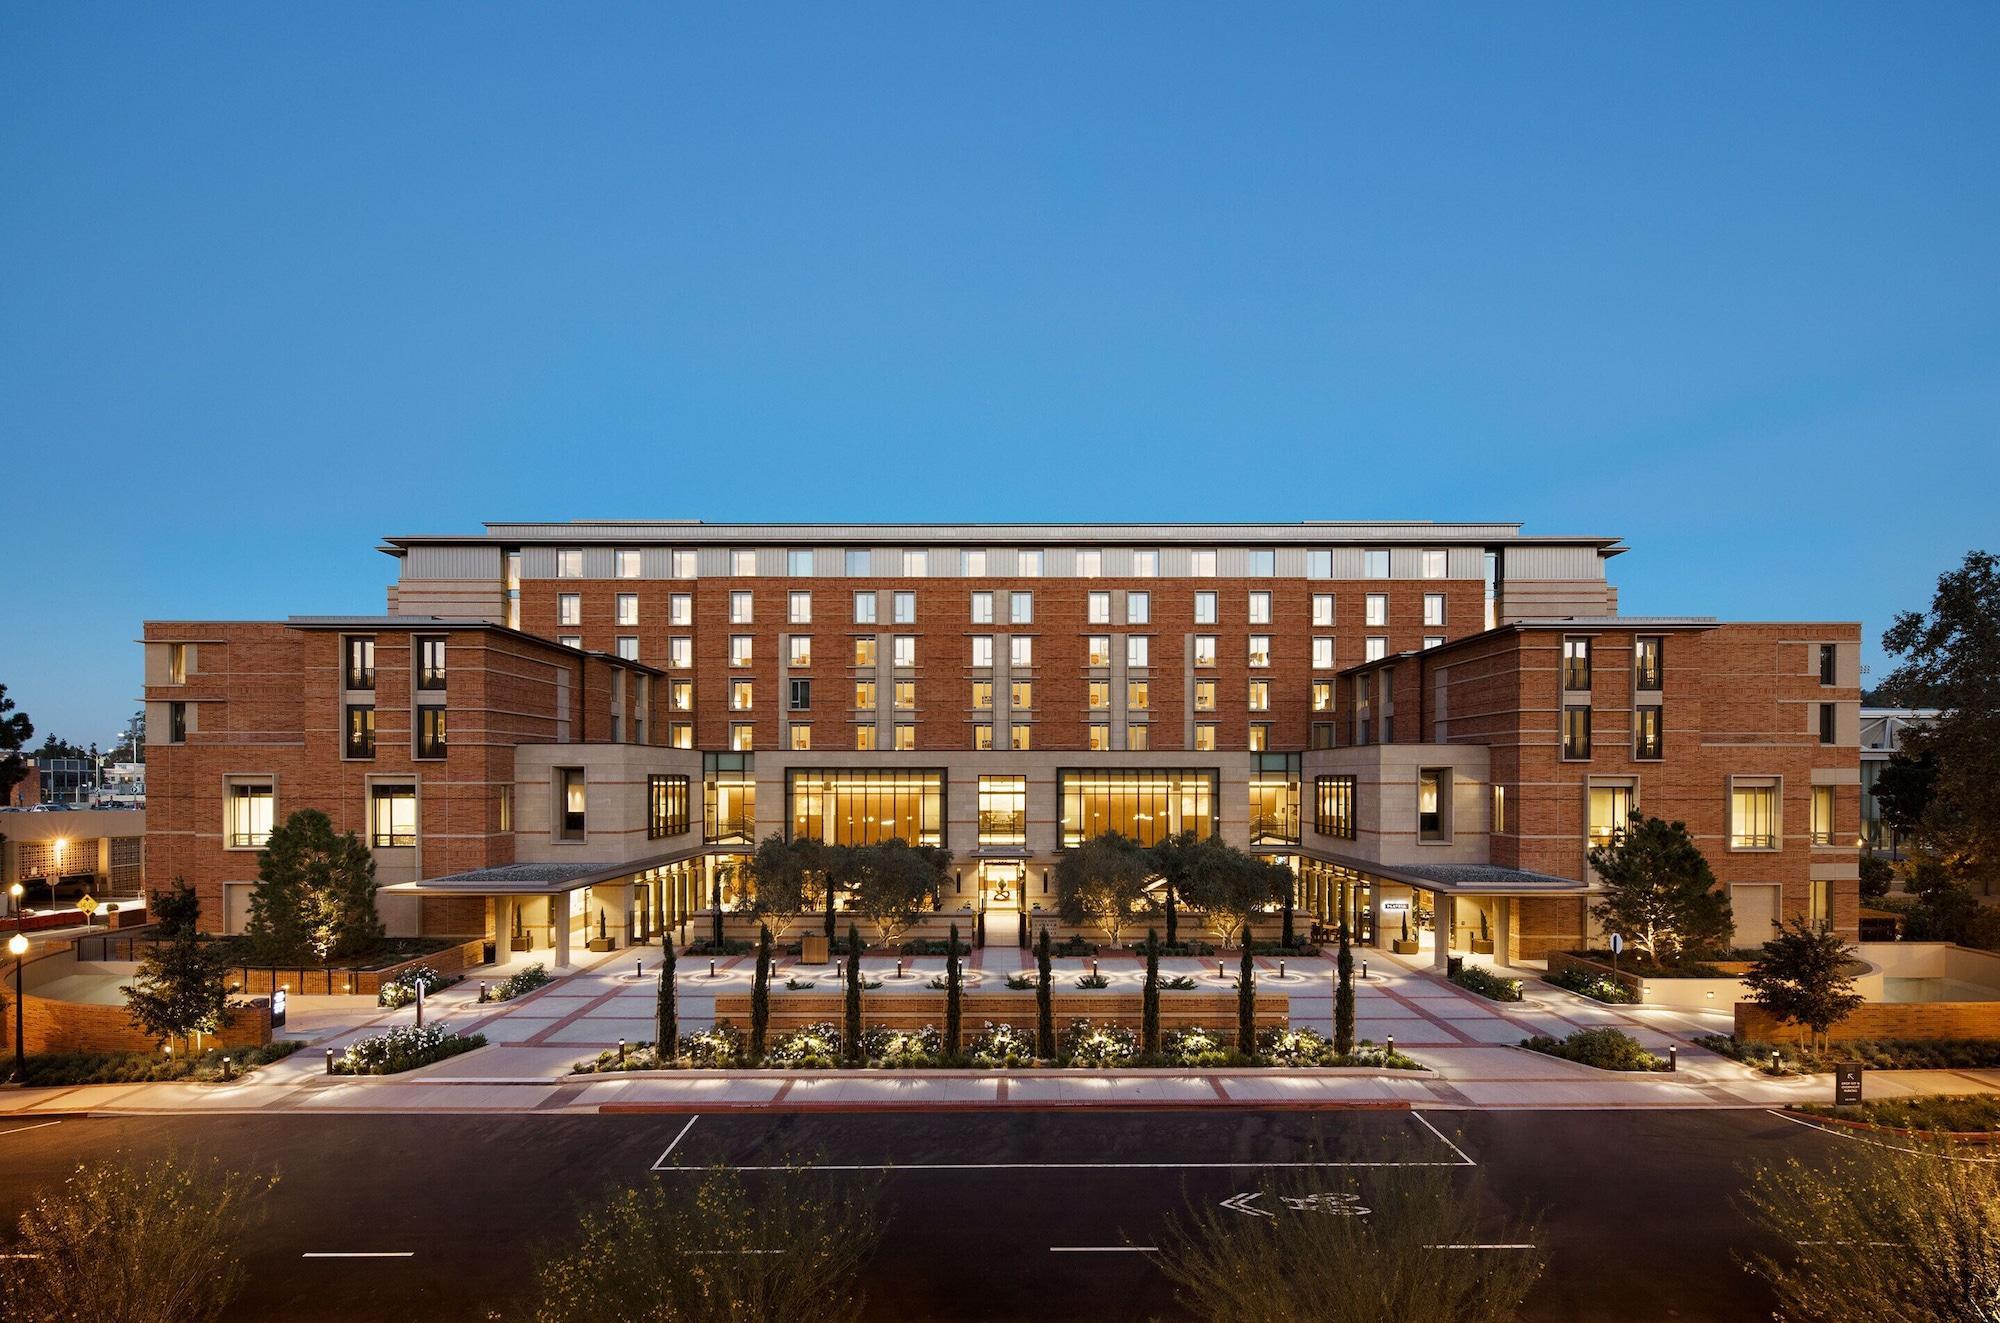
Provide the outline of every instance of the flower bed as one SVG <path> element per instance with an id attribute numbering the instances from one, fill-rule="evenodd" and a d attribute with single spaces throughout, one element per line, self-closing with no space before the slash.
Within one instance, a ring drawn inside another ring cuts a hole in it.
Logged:
<path id="1" fill-rule="evenodd" d="M 1073 1066 L 1088 1068 L 1103 1068 L 1129 1065 L 1137 1054 L 1138 1038 L 1131 1030 L 1114 1024 L 1095 1025 L 1087 1019 L 1073 1020 L 1062 1032 L 1059 1044 L 1063 1059 Z"/>
<path id="2" fill-rule="evenodd" d="M 1465 964 L 1455 964 L 1448 976 L 1453 983 L 1492 1000 L 1504 1002 L 1518 1002 L 1522 1000 L 1522 980 L 1501 977 L 1480 966 Z"/>
<path id="3" fill-rule="evenodd" d="M 348 1075 L 386 1075 L 418 1068 L 484 1046 L 487 1040 L 480 1034 L 460 1035 L 441 1023 L 423 1026 L 399 1026 L 384 1033 L 359 1040 L 333 1060 L 333 1073 Z"/>
<path id="4" fill-rule="evenodd" d="M 1744 1040 L 1724 1035 L 1708 1035 L 1695 1040 L 1704 1048 L 1757 1067 L 1766 1074 L 1787 1075 L 1831 1070 L 1836 1064 L 1857 1063 L 1871 1069 L 1986 1069 L 2000 1067 L 2000 1041 L 1980 1039 L 1899 1040 L 1856 1040 L 1833 1043 L 1826 1052 L 1802 1050 L 1796 1042 L 1775 1043 Z M 1776 1069 L 1771 1066 L 1775 1052 L 1779 1063 Z"/>
<path id="5" fill-rule="evenodd" d="M 540 961 L 527 966 L 499 983 L 493 992 L 494 1000 L 508 1001 L 546 985 L 554 980 Z"/>
<path id="6" fill-rule="evenodd" d="M 1561 1040 L 1539 1034 L 1523 1040 L 1520 1045 L 1527 1049 L 1604 1070 L 1653 1072 L 1667 1070 L 1670 1063 L 1646 1050 L 1635 1040 L 1621 1031 L 1609 1028 L 1578 1030 Z"/>
<path id="7" fill-rule="evenodd" d="M 1795 1104 L 1789 1110 L 1819 1117 L 1904 1131 L 1964 1134 L 2000 1132 L 2000 1096 L 1982 1095 L 1938 1095 L 1864 1102 L 1858 1106 L 1836 1106 L 1821 1104 Z"/>
<path id="8" fill-rule="evenodd" d="M 839 1064 L 842 1054 L 842 1035 L 838 1026 L 830 1022 L 821 1022 L 781 1034 L 769 1044 L 764 1063 L 767 1067 L 777 1069 L 831 1069 Z"/>
<path id="9" fill-rule="evenodd" d="M 862 1054 L 870 1065 L 886 1068 L 904 1068 L 936 1065 L 944 1059 L 942 1033 L 936 1028 L 928 1025 L 910 1029 L 878 1025 L 865 1030 L 862 1036 Z"/>
<path id="10" fill-rule="evenodd" d="M 966 1048 L 970 1065 L 979 1068 L 1012 1068 L 1032 1066 L 1035 1062 L 1035 1043 L 1033 1034 L 1008 1024 L 987 1022 Z"/>
<path id="11" fill-rule="evenodd" d="M 462 981 L 464 976 L 443 974 L 427 965 L 420 965 L 401 971 L 384 983 L 378 993 L 378 1005 L 394 1009 L 416 1002 L 419 987 L 427 998 L 442 988 Z"/>
<path id="12" fill-rule="evenodd" d="M 25 1082 L 29 1087 L 167 1081 L 211 1082 L 238 1078 L 261 1066 L 284 1058 L 304 1045 L 298 1040 L 277 1040 L 263 1046 L 216 1048 L 193 1056 L 179 1055 L 169 1057 L 163 1052 L 57 1053 L 28 1056 L 25 1060 Z M 225 1076 L 224 1059 L 230 1062 Z"/>
<path id="13" fill-rule="evenodd" d="M 1581 964 L 1571 964 L 1559 970 L 1546 975 L 1544 981 L 1552 985 L 1607 1004 L 1635 1004 L 1639 998 L 1621 982 L 1605 974 L 1596 972 Z"/>

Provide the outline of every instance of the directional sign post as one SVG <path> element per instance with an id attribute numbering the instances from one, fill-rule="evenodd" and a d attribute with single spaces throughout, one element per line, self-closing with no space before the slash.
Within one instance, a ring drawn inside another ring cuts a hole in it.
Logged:
<path id="1" fill-rule="evenodd" d="M 76 902 L 77 908 L 84 913 L 86 920 L 86 929 L 90 928 L 92 917 L 100 904 L 91 896 L 86 894 Z"/>
<path id="2" fill-rule="evenodd" d="M 1624 947 L 1624 940 L 1622 935 L 1614 932 L 1610 936 L 1610 946 L 1614 973 L 1618 968 L 1618 959 Z"/>
<path id="3" fill-rule="evenodd" d="M 1842 1063 L 1835 1066 L 1835 1106 L 1859 1106 L 1863 1099 L 1863 1067 L 1858 1063 Z"/>

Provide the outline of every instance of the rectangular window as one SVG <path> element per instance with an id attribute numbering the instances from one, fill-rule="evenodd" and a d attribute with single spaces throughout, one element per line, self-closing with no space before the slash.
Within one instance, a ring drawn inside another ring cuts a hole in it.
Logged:
<path id="1" fill-rule="evenodd" d="M 1150 623 L 1150 600 L 1149 593 L 1142 591 L 1126 593 L 1126 624 L 1131 625 L 1144 625 Z"/>
<path id="2" fill-rule="evenodd" d="M 812 683 L 810 679 L 793 678 L 788 683 L 788 710 L 795 711 L 809 710 L 811 706 Z"/>
<path id="3" fill-rule="evenodd" d="M 857 681 L 854 686 L 853 706 L 857 709 L 872 710 L 877 706 L 877 687 L 874 681 Z"/>
<path id="4" fill-rule="evenodd" d="M 872 723 L 856 724 L 855 731 L 855 750 L 860 751 L 871 751 L 877 749 L 877 726 Z"/>
<path id="5" fill-rule="evenodd" d="M 811 724 L 794 722 L 789 725 L 789 736 L 790 748 L 795 751 L 806 751 L 811 749 Z"/>
<path id="6" fill-rule="evenodd" d="M 261 849 L 267 842 L 273 828 L 275 795 L 271 782 L 257 783 L 231 783 L 228 794 L 228 846 L 232 849 Z"/>
<path id="7" fill-rule="evenodd" d="M 1825 880 L 1815 880 L 1809 881 L 1809 907 L 1808 920 L 1815 925 L 1823 925 L 1830 922 L 1832 915 L 1830 903 L 1830 883 Z"/>
<path id="8" fill-rule="evenodd" d="M 962 551 L 960 557 L 960 572 L 963 577 L 985 577 L 987 573 L 987 554 L 984 549 Z"/>
<path id="9" fill-rule="evenodd" d="M 847 577 L 868 577 L 871 572 L 871 553 L 867 550 L 849 549 L 844 552 L 844 572 Z"/>
<path id="10" fill-rule="evenodd" d="M 1247 574 L 1252 577 L 1271 577 L 1275 575 L 1275 552 L 1267 549 L 1252 549 L 1247 554 Z"/>
<path id="11" fill-rule="evenodd" d="M 892 623 L 906 624 L 915 622 L 915 592 L 901 591 L 892 594 Z"/>
<path id="12" fill-rule="evenodd" d="M 1009 736 L 1010 748 L 1016 751 L 1024 751 L 1032 749 L 1032 726 L 1025 723 L 1015 722 L 1010 725 Z"/>
<path id="13" fill-rule="evenodd" d="M 615 652 L 620 659 L 635 661 L 639 660 L 639 637 L 631 635 L 623 635 L 615 638 Z"/>
<path id="14" fill-rule="evenodd" d="M 1776 849 L 1778 844 L 1778 788 L 1775 780 L 1756 780 L 1736 779 L 1731 788 L 1730 845 L 1731 849 Z"/>
<path id="15" fill-rule="evenodd" d="M 1033 622 L 1033 593 L 1026 591 L 1010 592 L 1009 622 L 1013 624 L 1028 624 Z"/>
<path id="16" fill-rule="evenodd" d="M 1307 578 L 1317 580 L 1332 579 L 1332 551 L 1325 549 L 1314 549 L 1307 552 Z"/>
<path id="17" fill-rule="evenodd" d="M 1418 822 L 1420 843 L 1447 843 L 1451 840 L 1449 773 L 1445 768 L 1422 768 L 1418 775 Z"/>
<path id="18" fill-rule="evenodd" d="M 753 697 L 754 689 L 753 682 L 748 680 L 734 680 L 729 683 L 729 708 L 733 711 L 747 711 L 753 707 Z"/>
<path id="19" fill-rule="evenodd" d="M 1111 641 L 1109 636 L 1091 636 L 1087 639 L 1086 650 L 1086 665 L 1092 667 L 1105 667 L 1109 665 L 1110 647 Z"/>
<path id="20" fill-rule="evenodd" d="M 1015 668 L 1033 667 L 1033 638 L 1016 636 L 1010 639 L 1010 665 Z"/>
<path id="21" fill-rule="evenodd" d="M 693 728 L 690 723 L 676 722 L 669 725 L 668 736 L 669 747 L 684 750 L 693 749 Z"/>
<path id="22" fill-rule="evenodd" d="M 974 681 L 971 686 L 971 707 L 976 710 L 990 710 L 993 705 L 994 687 L 992 681 Z"/>
<path id="23" fill-rule="evenodd" d="M 1216 636 L 1196 636 L 1193 641 L 1193 666 L 1200 668 L 1211 668 L 1216 666 Z"/>
<path id="24" fill-rule="evenodd" d="M 1026 842 L 1026 778 L 1022 776 L 980 776 L 978 786 L 978 843 L 982 846 L 1024 846 Z"/>
<path id="25" fill-rule="evenodd" d="M 1216 726 L 1212 723 L 1203 723 L 1197 722 L 1194 729 L 1194 747 L 1196 751 L 1211 752 L 1216 750 Z"/>
<path id="26" fill-rule="evenodd" d="M 345 640 L 345 687 L 350 690 L 373 690 L 375 686 L 375 641 L 373 637 L 350 637 Z"/>
<path id="27" fill-rule="evenodd" d="M 1566 759 L 1588 759 L 1591 755 L 1591 722 L 1592 710 L 1589 706 L 1571 705 L 1563 708 L 1562 747 L 1562 757 Z"/>
<path id="28" fill-rule="evenodd" d="M 1491 802 L 1491 832 L 1495 834 L 1505 833 L 1508 829 L 1508 808 L 1506 786 L 1496 784 L 1492 787 Z"/>
<path id="29" fill-rule="evenodd" d="M 375 754 L 375 708 L 371 705 L 349 705 L 345 710 L 345 756 L 349 758 L 373 758 Z"/>
<path id="30" fill-rule="evenodd" d="M 1829 785 L 1817 785 L 1812 787 L 1811 806 L 1811 844 L 1818 846 L 1830 846 L 1835 844 L 1834 827 L 1834 815 L 1835 795 L 1834 787 Z"/>
<path id="31" fill-rule="evenodd" d="M 658 839 L 687 834 L 691 828 L 691 807 L 690 780 L 687 776 L 654 774 L 648 776 L 648 839 Z"/>
<path id="32" fill-rule="evenodd" d="M 189 647 L 186 643 L 175 642 L 167 645 L 168 671 L 168 684 L 181 685 L 187 683 Z"/>
<path id="33" fill-rule="evenodd" d="M 1333 637 L 1314 637 L 1312 641 L 1312 666 L 1316 669 L 1333 669 L 1335 665 L 1334 641 Z"/>
<path id="34" fill-rule="evenodd" d="M 972 592 L 970 599 L 970 621 L 975 624 L 992 624 L 994 620 L 994 595 L 990 591 Z"/>
<path id="35" fill-rule="evenodd" d="M 1188 830 L 1205 839 L 1216 834 L 1217 772 L 1213 769 L 1091 769 L 1058 770 L 1058 801 L 1061 807 L 1061 846 L 1070 849 L 1110 830 L 1148 845 Z"/>
<path id="36" fill-rule="evenodd" d="M 925 551 L 917 549 L 905 549 L 902 554 L 902 577 L 926 577 L 928 556 Z"/>
<path id="37" fill-rule="evenodd" d="M 1110 685 L 1108 681 L 1094 680 L 1087 683 L 1087 701 L 1089 709 L 1099 711 L 1108 710 L 1109 704 Z"/>
<path id="38" fill-rule="evenodd" d="M 853 621 L 859 624 L 874 624 L 877 619 L 877 594 L 871 591 L 853 593 Z"/>
<path id="39" fill-rule="evenodd" d="M 1251 680 L 1248 685 L 1248 706 L 1251 711 L 1260 712 L 1269 710 L 1269 682 L 1264 680 Z"/>
<path id="40" fill-rule="evenodd" d="M 1633 787 L 1628 784 L 1595 785 L 1588 788 L 1588 810 L 1587 843 L 1594 848 L 1608 848 L 1622 841 L 1628 828 L 1634 807 Z"/>
<path id="41" fill-rule="evenodd" d="M 669 595 L 669 609 L 668 624 L 673 627 L 686 627 L 692 624 L 692 594 L 677 594 Z"/>
<path id="42" fill-rule="evenodd" d="M 1148 710 L 1150 689 L 1149 682 L 1145 680 L 1130 680 L 1127 684 L 1127 705 L 1128 711 L 1138 712 Z"/>
<path id="43" fill-rule="evenodd" d="M 1109 732 L 1109 726 L 1099 723 L 1092 723 L 1087 728 L 1087 747 L 1093 751 L 1106 751 L 1110 749 Z"/>
<path id="44" fill-rule="evenodd" d="M 669 681 L 668 689 L 669 707 L 675 711 L 691 711 L 693 686 L 691 680 L 677 680 Z"/>
<path id="45" fill-rule="evenodd" d="M 373 849 L 414 847 L 417 840 L 417 803 L 415 786 L 406 784 L 376 784 L 370 786 L 370 844 Z"/>
<path id="46" fill-rule="evenodd" d="M 795 840 L 814 840 L 837 846 L 876 844 L 894 839 L 918 845 L 941 846 L 945 841 L 944 774 L 939 770 L 819 769 L 793 768 L 787 775 L 787 803 L 791 837 Z"/>
<path id="47" fill-rule="evenodd" d="M 1194 710 L 1199 711 L 1214 711 L 1216 707 L 1216 682 L 1212 680 L 1197 680 L 1194 684 Z"/>
<path id="48" fill-rule="evenodd" d="M 1248 729 L 1247 747 L 1252 752 L 1262 752 L 1267 750 L 1269 746 L 1269 726 L 1265 723 L 1252 723 Z"/>
<path id="49" fill-rule="evenodd" d="M 418 727 L 416 757 L 430 759 L 445 757 L 447 748 L 446 729 L 447 722 L 446 709 L 438 706 L 422 706 L 417 709 Z"/>
<path id="50" fill-rule="evenodd" d="M 639 617 L 639 599 L 637 593 L 620 593 L 615 596 L 615 623 L 620 626 L 628 627 L 637 626 Z"/>
<path id="51" fill-rule="evenodd" d="M 915 710 L 915 686 L 913 681 L 899 681 L 894 684 L 892 691 L 892 699 L 893 707 L 899 710 Z"/>
<path id="52" fill-rule="evenodd" d="M 1332 712 L 1334 705 L 1334 687 L 1331 682 L 1319 681 L 1312 683 L 1310 692 L 1311 696 L 1311 710 L 1315 712 Z"/>
<path id="53" fill-rule="evenodd" d="M 1634 711 L 1634 730 L 1633 757 L 1640 760 L 1660 760 L 1663 756 L 1663 710 L 1658 706 L 1638 707 Z"/>
<path id="54" fill-rule="evenodd" d="M 419 663 L 417 687 L 421 690 L 437 691 L 445 689 L 447 683 L 446 660 L 446 639 L 442 637 L 422 637 L 417 640 Z"/>
<path id="55" fill-rule="evenodd" d="M 745 760 L 733 758 L 726 754 L 704 754 L 704 841 L 712 843 L 721 842 L 750 844 L 756 840 L 757 822 L 756 804 L 757 788 L 754 774 L 745 768 Z"/>
<path id="56" fill-rule="evenodd" d="M 754 749 L 754 727 L 750 722 L 730 723 L 728 734 L 728 749 L 737 752 L 747 752 Z"/>
<path id="57" fill-rule="evenodd" d="M 1314 627 L 1323 628 L 1332 628 L 1334 624 L 1335 599 L 1332 593 L 1318 593 L 1311 597 L 1311 622 Z"/>
<path id="58" fill-rule="evenodd" d="M 1040 549 L 1022 550 L 1017 553 L 1017 577 L 1042 577 L 1044 566 L 1044 554 Z"/>
<path id="59" fill-rule="evenodd" d="M 1156 550 L 1135 550 L 1132 554 L 1132 573 L 1134 577 L 1158 577 L 1160 562 L 1160 553 Z"/>
<path id="60" fill-rule="evenodd" d="M 1268 636 L 1252 635 L 1248 641 L 1248 665 L 1253 668 L 1267 668 L 1270 663 L 1270 640 Z"/>
<path id="61" fill-rule="evenodd" d="M 1267 591 L 1256 591 L 1248 594 L 1248 623 L 1255 625 L 1267 625 L 1271 623 L 1271 594 Z"/>
<path id="62" fill-rule="evenodd" d="M 1102 552 L 1094 549 L 1079 549 L 1075 556 L 1075 573 L 1077 577 L 1090 578 L 1100 577 L 1102 573 Z"/>
<path id="63" fill-rule="evenodd" d="M 1426 650 L 1441 647 L 1445 641 L 1444 635 L 1428 635 L 1423 638 L 1422 648 Z"/>
<path id="64" fill-rule="evenodd" d="M 1368 636 L 1364 642 L 1364 662 L 1371 662 L 1383 659 L 1387 654 L 1387 638 L 1382 636 Z"/>
<path id="65" fill-rule="evenodd" d="M 583 768 L 560 768 L 554 770 L 557 779 L 558 801 L 557 835 L 559 839 L 567 841 L 581 841 L 585 837 L 587 825 L 587 790 Z"/>
<path id="66" fill-rule="evenodd" d="M 1589 692 L 1592 687 L 1591 664 L 1591 640 L 1587 638 L 1565 637 L 1563 641 L 1563 689 L 1570 692 Z"/>
<path id="67" fill-rule="evenodd" d="M 1831 703 L 1819 703 L 1818 708 L 1818 738 L 1821 745 L 1831 745 L 1837 742 L 1836 705 Z"/>
<path id="68" fill-rule="evenodd" d="M 1128 723 L 1126 727 L 1126 750 L 1131 751 L 1146 751 L 1150 748 L 1148 724 L 1140 723 Z"/>
<path id="69" fill-rule="evenodd" d="M 1194 595 L 1194 622 L 1198 624 L 1215 624 L 1217 620 L 1217 594 L 1212 591 L 1200 591 Z"/>
<path id="70" fill-rule="evenodd" d="M 853 665 L 857 667 L 874 667 L 877 662 L 877 648 L 875 636 L 859 636 L 854 639 Z"/>
<path id="71" fill-rule="evenodd" d="M 556 572 L 558 578 L 579 578 L 583 576 L 583 551 L 579 548 L 567 548 L 556 551 Z"/>
<path id="72" fill-rule="evenodd" d="M 811 592 L 806 590 L 795 590 L 788 593 L 788 622 L 794 624 L 806 624 L 812 621 Z"/>
<path id="73" fill-rule="evenodd" d="M 806 668 L 811 666 L 812 642 L 811 635 L 790 635 L 787 640 L 788 648 L 789 666 L 793 668 Z"/>
<path id="74" fill-rule="evenodd" d="M 747 590 L 737 590 L 729 593 L 729 622 L 733 624 L 751 624 L 754 619 L 754 594 Z"/>
<path id="75" fill-rule="evenodd" d="M 993 725 L 988 722 L 976 722 L 973 727 L 973 748 L 980 751 L 991 750 L 993 746 Z"/>
<path id="76" fill-rule="evenodd" d="M 751 666 L 753 658 L 753 636 L 735 635 L 730 637 L 730 666 L 739 668 Z"/>
<path id="77" fill-rule="evenodd" d="M 1657 636 L 1642 636 L 1635 638 L 1634 653 L 1634 687 L 1641 691 L 1656 692 L 1662 690 L 1663 670 L 1663 640 Z"/>
<path id="78" fill-rule="evenodd" d="M 698 556 L 694 550 L 674 550 L 671 555 L 671 576 L 678 580 L 691 580 L 697 577 Z"/>
<path id="79" fill-rule="evenodd" d="M 581 617 L 580 594 L 574 593 L 558 594 L 558 625 L 570 627 L 581 626 Z"/>
<path id="80" fill-rule="evenodd" d="M 1352 840 L 1356 835 L 1354 810 L 1356 779 L 1352 774 L 1318 776 L 1315 780 L 1315 832 L 1321 835 Z"/>
<path id="81" fill-rule="evenodd" d="M 668 666 L 673 669 L 687 669 L 692 667 L 692 639 L 685 637 L 676 637 L 669 640 Z"/>
<path id="82" fill-rule="evenodd" d="M 1149 667 L 1150 639 L 1146 636 L 1129 636 L 1126 640 L 1127 664 L 1128 668 L 1141 669 Z"/>
<path id="83" fill-rule="evenodd" d="M 809 549 L 793 549 L 787 551 L 787 572 L 789 577 L 811 577 L 813 573 L 813 552 Z"/>
<path id="84" fill-rule="evenodd" d="M 991 668 L 994 663 L 994 640 L 992 636 L 974 636 L 971 641 L 971 666 L 975 668 Z"/>
<path id="85" fill-rule="evenodd" d="M 1215 577 L 1217 573 L 1217 553 L 1213 550 L 1195 550 L 1190 552 L 1190 574 L 1195 577 Z"/>
<path id="86" fill-rule="evenodd" d="M 914 636 L 901 635 L 893 637 L 892 665 L 897 668 L 913 668 L 916 664 L 916 640 Z"/>
<path id="87" fill-rule="evenodd" d="M 1092 592 L 1087 594 L 1087 624 L 1109 624 L 1111 616 L 1111 595 L 1107 592 Z"/>
<path id="88" fill-rule="evenodd" d="M 757 573 L 756 551 L 752 550 L 734 550 L 730 554 L 731 573 L 733 577 L 755 577 Z"/>
<path id="89" fill-rule="evenodd" d="M 1034 687 L 1031 681 L 1015 680 L 1010 683 L 1010 707 L 1020 712 L 1034 708 Z"/>
<path id="90" fill-rule="evenodd" d="M 1363 555 L 1364 578 L 1372 579 L 1386 579 L 1390 577 L 1390 554 L 1385 550 L 1364 550 Z"/>
<path id="91" fill-rule="evenodd" d="M 1837 650 L 1834 644 L 1821 644 L 1818 648 L 1819 683 L 1824 686 L 1830 686 L 1836 684 L 1837 668 Z"/>
<path id="92" fill-rule="evenodd" d="M 1372 627 L 1382 627 L 1387 625 L 1387 608 L 1388 598 L 1386 594 L 1378 593 L 1365 594 L 1365 625 Z"/>
<path id="93" fill-rule="evenodd" d="M 912 750 L 916 748 L 916 726 L 909 724 L 897 724 L 894 729 L 894 749 L 902 751 Z"/>
<path id="94" fill-rule="evenodd" d="M 1428 627 L 1442 627 L 1445 623 L 1445 615 L 1446 607 L 1444 594 L 1438 593 L 1424 594 L 1424 625 Z"/>

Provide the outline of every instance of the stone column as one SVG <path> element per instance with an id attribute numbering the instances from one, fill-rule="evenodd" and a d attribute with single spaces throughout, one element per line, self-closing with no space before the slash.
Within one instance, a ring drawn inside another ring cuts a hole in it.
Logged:
<path id="1" fill-rule="evenodd" d="M 554 965 L 561 970 L 570 966 L 571 920 L 568 893 L 557 893 L 550 898 L 553 939 Z"/>
<path id="2" fill-rule="evenodd" d="M 1455 921 L 1455 901 L 1450 894 L 1440 892 L 1434 894 L 1434 970 L 1441 973 L 1447 969 L 1450 951 L 1451 934 Z"/>
<path id="3" fill-rule="evenodd" d="M 495 931 L 496 935 L 495 962 L 503 965 L 511 956 L 511 935 L 516 903 L 514 897 L 506 895 L 496 895 L 494 901 Z"/>
<path id="4" fill-rule="evenodd" d="M 1496 897 L 1493 902 L 1495 914 L 1495 963 L 1511 966 L 1511 935 L 1514 900 L 1510 897 Z"/>

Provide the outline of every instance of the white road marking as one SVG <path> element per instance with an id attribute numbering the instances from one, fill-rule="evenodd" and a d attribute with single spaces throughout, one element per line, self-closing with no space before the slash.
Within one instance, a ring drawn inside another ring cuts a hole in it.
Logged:
<path id="1" fill-rule="evenodd" d="M 57 1120 L 26 1126 L 6 1131 L 0 1131 L 0 1137 L 27 1132 L 61 1124 L 61 1120 Z"/>
<path id="2" fill-rule="evenodd" d="M 1459 1165 L 1478 1166 L 1459 1146 L 1446 1136 L 1419 1111 L 1412 1110 L 1409 1114 L 1455 1153 L 1461 1161 Z"/>
<path id="3" fill-rule="evenodd" d="M 1776 1110 L 1767 1109 L 1767 1114 L 1833 1137 L 1901 1152 L 1915 1152 L 1915 1149 L 1869 1137 L 1863 1134 L 1820 1125 Z M 2000 1158 L 1988 1157 L 1959 1156 L 1948 1152 L 1944 1154 L 1951 1161 L 1989 1165 L 2000 1161 Z"/>
<path id="4" fill-rule="evenodd" d="M 306 1252 L 301 1254 L 301 1259 L 361 1259 L 406 1258 L 414 1257 L 414 1251 L 382 1251 L 378 1252 Z"/>
<path id="5" fill-rule="evenodd" d="M 1150 1253 L 1158 1252 L 1158 1247 L 1149 1245 L 1119 1245 L 1115 1246 L 1050 1246 L 1050 1253 L 1122 1253 L 1127 1252 Z"/>
<path id="6" fill-rule="evenodd" d="M 691 1129 L 699 1117 L 699 1113 L 691 1117 L 653 1165 L 653 1170 L 661 1170 L 666 1163 L 667 1159 Z"/>

